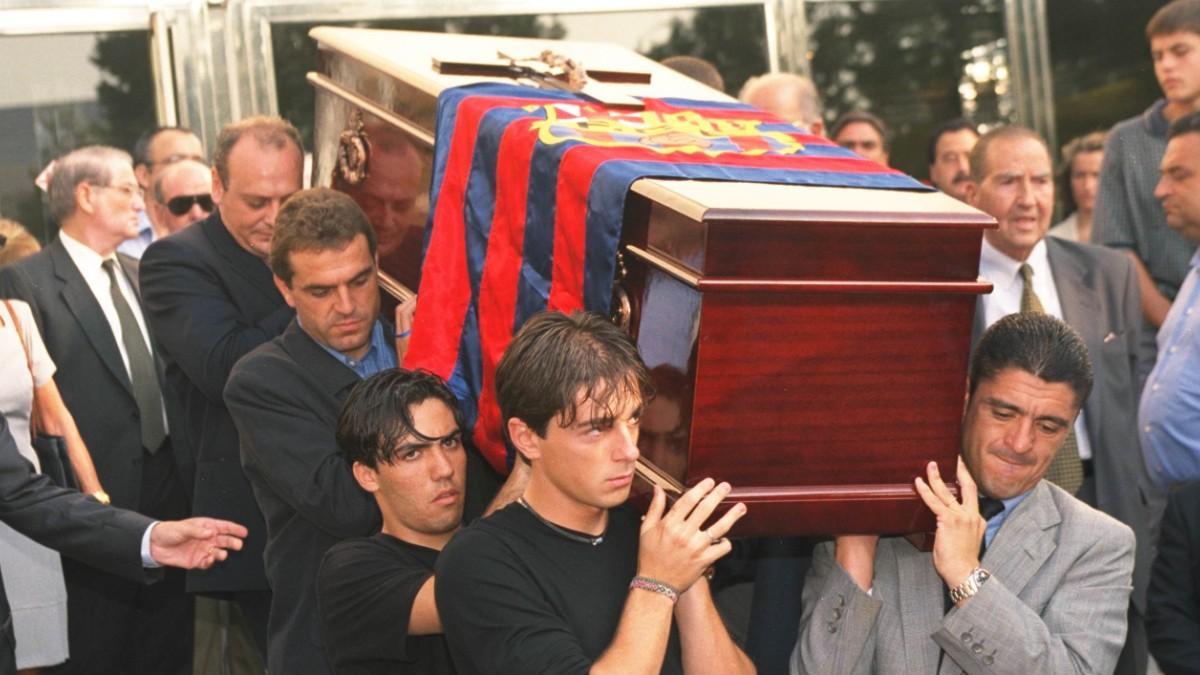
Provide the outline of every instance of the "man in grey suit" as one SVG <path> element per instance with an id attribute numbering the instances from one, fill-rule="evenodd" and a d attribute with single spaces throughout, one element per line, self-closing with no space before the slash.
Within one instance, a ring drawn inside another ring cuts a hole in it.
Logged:
<path id="1" fill-rule="evenodd" d="M 1151 482 L 1139 448 L 1137 414 L 1141 385 L 1139 374 L 1149 372 L 1153 358 L 1140 334 L 1143 325 L 1136 272 L 1129 257 L 1112 250 L 1047 236 L 1054 203 L 1054 185 L 1050 153 L 1041 137 L 1029 129 L 1003 126 L 982 136 L 973 149 L 970 161 L 971 180 L 967 189 L 967 202 L 996 218 L 998 228 L 984 232 L 979 274 L 994 285 L 993 293 L 981 297 L 976 315 L 976 336 L 1001 317 L 1017 311 L 1042 311 L 1063 320 L 1080 334 L 1088 349 L 1095 375 L 1095 386 L 1046 477 L 1081 500 L 1131 526 L 1137 538 L 1134 590 L 1130 605 L 1128 641 L 1115 672 L 1132 675 L 1146 672 L 1147 650 L 1143 621 L 1152 550 L 1152 529 L 1162 505 L 1162 497 Z"/>
<path id="2" fill-rule="evenodd" d="M 1076 332 L 1059 320 L 1042 313 L 1015 313 L 996 322 L 981 338 L 972 359 L 960 462 L 957 471 L 960 499 L 943 483 L 935 462 L 926 467 L 927 479 L 915 478 L 917 492 L 938 517 L 933 553 L 921 552 L 906 539 L 851 535 L 817 547 L 804 592 L 804 613 L 791 671 L 798 673 L 1112 673 L 1124 641 L 1134 555 L 1134 536 L 1128 527 L 1086 505 L 1043 478 L 1091 390 L 1093 377 L 1086 346 Z"/>

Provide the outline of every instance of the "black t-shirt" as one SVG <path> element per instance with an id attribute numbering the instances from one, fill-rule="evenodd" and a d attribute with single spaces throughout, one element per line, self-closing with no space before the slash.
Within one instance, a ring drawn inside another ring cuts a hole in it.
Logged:
<path id="1" fill-rule="evenodd" d="M 600 545 L 571 540 L 538 520 L 521 505 L 515 503 L 459 532 L 442 552 L 437 565 L 436 601 L 456 668 L 463 675 L 585 674 L 613 641 L 636 568 L 640 523 L 639 513 L 624 507 L 610 510 L 608 528 Z M 682 673 L 677 632 L 673 624 L 662 673 Z"/>
<path id="2" fill-rule="evenodd" d="M 438 675 L 455 673 L 443 634 L 408 636 L 407 631 L 413 602 L 422 585 L 432 576 L 439 551 L 408 543 L 382 533 L 371 537 L 351 539 L 335 545 L 324 556 L 318 578 L 318 598 L 324 645 L 327 657 L 338 675 L 364 675 L 405 673 Z"/>

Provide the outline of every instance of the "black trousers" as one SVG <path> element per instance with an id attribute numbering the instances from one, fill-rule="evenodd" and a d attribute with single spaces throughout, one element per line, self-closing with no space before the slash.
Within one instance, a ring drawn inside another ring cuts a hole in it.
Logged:
<path id="1" fill-rule="evenodd" d="M 162 580 L 152 584 L 132 582 L 97 570 L 65 557 L 63 566 L 68 596 L 68 633 L 70 657 L 67 663 L 45 671 L 59 675 L 185 675 L 191 672 L 194 624 L 194 600 L 185 591 L 183 570 L 167 569 Z M 175 469 L 169 440 L 155 453 L 142 452 L 143 476 L 139 512 L 159 520 L 172 520 L 188 517 L 188 501 Z"/>

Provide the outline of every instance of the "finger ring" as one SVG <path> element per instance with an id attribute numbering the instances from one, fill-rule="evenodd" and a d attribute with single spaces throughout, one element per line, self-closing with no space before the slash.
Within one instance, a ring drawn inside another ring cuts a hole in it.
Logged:
<path id="1" fill-rule="evenodd" d="M 716 545 L 720 540 L 712 536 L 710 532 L 706 531 L 702 531 L 708 538 L 710 541 L 710 545 Z"/>

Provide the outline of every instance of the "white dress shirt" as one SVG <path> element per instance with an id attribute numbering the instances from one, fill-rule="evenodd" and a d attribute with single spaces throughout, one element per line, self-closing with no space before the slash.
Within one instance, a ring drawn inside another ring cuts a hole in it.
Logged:
<path id="1" fill-rule="evenodd" d="M 84 244 L 73 238 L 64 231 L 60 231 L 59 236 L 64 247 L 97 301 L 110 328 L 119 351 L 127 373 L 132 381 L 132 376 L 123 339 L 123 335 L 117 311 L 112 299 L 110 277 L 101 265 L 106 259 Z M 120 290 L 131 310 L 141 330 L 143 339 L 149 351 L 153 356 L 153 345 L 141 309 L 139 299 L 115 254 L 109 257 L 115 261 L 115 275 Z M 164 404 L 163 408 L 164 422 L 164 430 L 167 430 Z"/>
<path id="2" fill-rule="evenodd" d="M 984 318 L 987 327 L 1004 316 L 1019 312 L 1024 283 L 1019 271 L 1022 262 L 1012 259 L 994 247 L 984 238 L 981 251 L 980 276 L 994 285 L 992 293 L 983 296 Z M 1026 261 L 1033 270 L 1033 289 L 1047 314 L 1063 320 L 1062 309 L 1048 258 L 1045 240 L 1037 243 Z M 1085 422 L 1085 413 L 1081 410 L 1076 420 L 1074 428 L 1080 457 L 1085 460 L 1093 458 Z"/>

